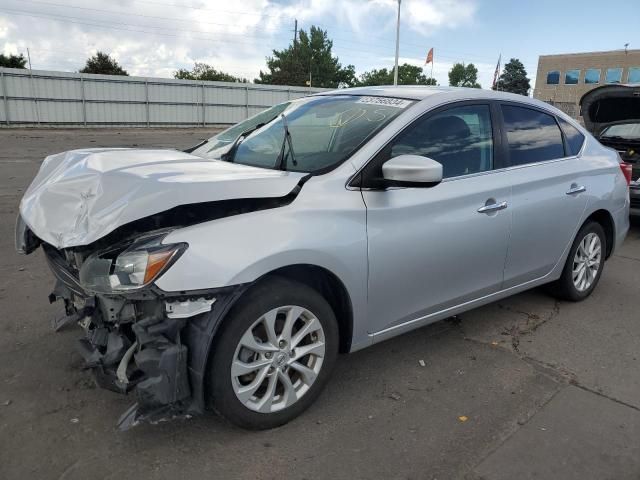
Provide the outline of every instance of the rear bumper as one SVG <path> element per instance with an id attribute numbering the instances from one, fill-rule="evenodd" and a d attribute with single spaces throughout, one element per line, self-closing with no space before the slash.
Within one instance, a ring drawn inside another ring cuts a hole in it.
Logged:
<path id="1" fill-rule="evenodd" d="M 630 213 L 634 215 L 640 215 L 640 185 L 636 186 L 631 186 L 629 190 L 630 204 Z"/>
<path id="2" fill-rule="evenodd" d="M 616 252 L 618 248 L 622 245 L 626 237 L 630 227 L 630 222 L 629 218 L 630 210 L 628 205 L 625 205 L 624 207 L 612 213 L 615 228 L 614 229 L 615 235 L 613 247 L 611 255 Z"/>

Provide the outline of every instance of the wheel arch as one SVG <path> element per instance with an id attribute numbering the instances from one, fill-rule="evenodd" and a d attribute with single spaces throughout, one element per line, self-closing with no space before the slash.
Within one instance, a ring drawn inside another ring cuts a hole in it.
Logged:
<path id="1" fill-rule="evenodd" d="M 353 306 L 347 288 L 337 275 L 324 267 L 311 264 L 295 264 L 278 268 L 267 273 L 255 282 L 263 281 L 273 276 L 283 277 L 306 285 L 320 293 L 328 302 L 335 314 L 339 330 L 339 353 L 346 353 L 350 352 L 353 336 Z"/>
<path id="2" fill-rule="evenodd" d="M 606 247 L 605 258 L 609 258 L 613 250 L 615 239 L 615 225 L 611 213 L 605 209 L 599 209 L 590 214 L 585 220 L 582 225 L 584 225 L 590 221 L 594 221 L 602 226 L 602 227 L 605 232 Z"/>

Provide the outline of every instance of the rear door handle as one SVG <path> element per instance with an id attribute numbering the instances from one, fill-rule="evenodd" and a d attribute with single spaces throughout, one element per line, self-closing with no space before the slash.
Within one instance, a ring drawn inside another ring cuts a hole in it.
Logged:
<path id="1" fill-rule="evenodd" d="M 500 203 L 496 203 L 488 205 L 481 207 L 476 211 L 479 213 L 489 213 L 505 209 L 509 206 L 508 205 L 506 201 L 504 201 Z"/>
<path id="2" fill-rule="evenodd" d="M 573 184 L 572 184 L 570 188 L 566 193 L 568 195 L 572 195 L 584 192 L 586 191 L 586 187 L 581 185 Z"/>

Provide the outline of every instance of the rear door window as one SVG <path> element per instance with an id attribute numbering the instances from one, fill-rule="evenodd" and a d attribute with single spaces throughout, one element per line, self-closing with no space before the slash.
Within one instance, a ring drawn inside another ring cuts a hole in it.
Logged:
<path id="1" fill-rule="evenodd" d="M 553 116 L 534 109 L 509 105 L 501 105 L 507 139 L 510 165 L 519 165 L 535 163 L 565 157 L 562 135 L 558 124 Z"/>

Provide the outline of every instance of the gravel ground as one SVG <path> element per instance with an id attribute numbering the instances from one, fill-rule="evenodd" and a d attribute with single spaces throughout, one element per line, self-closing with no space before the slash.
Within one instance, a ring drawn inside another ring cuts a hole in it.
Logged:
<path id="1" fill-rule="evenodd" d="M 640 287 L 640 221 L 634 220 L 626 243 L 607 263 L 599 287 L 587 301 L 577 304 L 558 302 L 536 289 L 340 358 L 334 375 L 322 397 L 303 416 L 276 430 L 255 433 L 239 430 L 213 415 L 155 425 L 142 425 L 123 434 L 115 429 L 115 421 L 133 400 L 95 387 L 90 374 L 80 369 L 82 363 L 73 346 L 81 332 L 74 327 L 55 334 L 48 325 L 61 308 L 46 301 L 53 282 L 40 252 L 23 258 L 13 250 L 13 228 L 19 199 L 46 154 L 87 146 L 174 146 L 182 149 L 212 134 L 209 130 L 163 129 L 89 130 L 16 130 L 0 129 L 0 240 L 2 273 L 0 280 L 0 479 L 189 478 L 310 479 L 314 478 L 483 479 L 640 479 L 640 316 L 638 306 Z"/>

